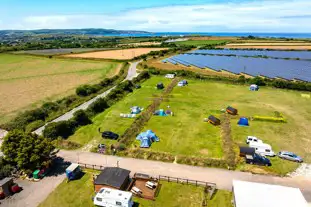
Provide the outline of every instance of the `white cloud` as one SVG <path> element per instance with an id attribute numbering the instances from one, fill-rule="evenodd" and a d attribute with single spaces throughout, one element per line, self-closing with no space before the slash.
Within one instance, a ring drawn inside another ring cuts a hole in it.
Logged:
<path id="1" fill-rule="evenodd" d="M 11 28 L 14 29 L 28 29 L 51 28 L 102 28 L 125 29 L 156 31 L 204 31 L 208 32 L 215 31 L 230 31 L 285 32 L 311 32 L 311 9 L 311 0 L 263 0 L 265 1 L 237 3 L 222 3 L 198 5 L 186 6 L 172 6 L 149 8 L 131 10 L 120 13 L 96 15 L 92 14 L 70 15 L 29 16 L 20 21 L 15 22 L 10 25 L 23 25 L 22 28 Z"/>

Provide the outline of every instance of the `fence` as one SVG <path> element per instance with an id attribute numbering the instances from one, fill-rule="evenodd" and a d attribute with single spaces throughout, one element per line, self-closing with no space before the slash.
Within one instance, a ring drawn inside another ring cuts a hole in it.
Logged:
<path id="1" fill-rule="evenodd" d="M 98 165 L 88 164 L 78 162 L 77 165 L 78 163 L 80 167 L 83 168 L 97 170 L 101 170 L 105 168 L 105 167 L 109 167 L 107 166 Z"/>

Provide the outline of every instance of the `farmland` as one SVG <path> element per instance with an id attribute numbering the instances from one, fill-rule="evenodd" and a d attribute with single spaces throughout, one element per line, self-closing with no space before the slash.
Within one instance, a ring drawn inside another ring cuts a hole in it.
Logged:
<path id="1" fill-rule="evenodd" d="M 175 42 L 176 45 L 184 45 L 199 46 L 210 45 L 214 45 L 226 43 L 226 41 L 224 40 L 187 40 L 189 41 L 185 41 Z"/>
<path id="2" fill-rule="evenodd" d="M 229 44 L 222 46 L 217 46 L 220 48 L 225 48 L 244 49 L 264 49 L 283 50 L 311 50 L 311 43 L 299 42 L 248 42 L 245 43 L 235 43 Z"/>
<path id="3" fill-rule="evenodd" d="M 66 54 L 79 53 L 95 51 L 110 50 L 112 49 L 106 48 L 107 49 L 103 48 L 64 48 L 62 49 L 51 49 L 33 50 L 25 50 L 14 52 L 11 53 L 15 54 L 19 54 L 40 55 L 44 56 L 49 55 L 62 55 Z"/>
<path id="4" fill-rule="evenodd" d="M 125 60 L 133 59 L 134 58 L 144 54 L 148 54 L 149 52 L 154 51 L 166 50 L 166 48 L 135 48 L 133 49 L 128 49 L 116 50 L 106 51 L 94 52 L 78 54 L 65 55 L 64 57 L 81 58 L 104 59 L 108 59 Z"/>
<path id="5" fill-rule="evenodd" d="M 49 195 L 47 199 L 40 204 L 39 207 L 56 207 L 60 206 L 64 207 L 75 206 L 85 206 L 90 207 L 94 206 L 92 202 L 92 198 L 94 195 L 94 190 L 92 182 L 92 174 L 98 174 L 98 171 L 85 171 L 84 175 L 81 179 L 69 182 L 64 181 Z M 164 206 L 167 207 L 173 207 L 177 206 L 184 207 L 196 207 L 202 205 L 203 197 L 203 188 L 189 185 L 185 185 L 174 183 L 163 182 L 161 182 L 161 186 L 162 185 L 156 201 L 150 201 L 134 197 L 135 206 L 144 207 L 151 207 L 149 206 L 160 207 Z M 208 202 L 209 206 L 227 207 L 231 207 L 230 201 L 232 196 L 230 192 L 218 190 L 213 198 Z"/>
<path id="6" fill-rule="evenodd" d="M 3 123 L 9 120 L 19 112 L 37 106 L 43 102 L 57 99 L 66 95 L 74 93 L 76 87 L 82 84 L 97 82 L 99 79 L 115 75 L 122 64 L 115 62 L 81 61 L 42 58 L 29 56 L 2 54 L 0 56 L 0 70 L 1 74 L 0 83 L 0 114 L 2 118 L 0 123 Z"/>

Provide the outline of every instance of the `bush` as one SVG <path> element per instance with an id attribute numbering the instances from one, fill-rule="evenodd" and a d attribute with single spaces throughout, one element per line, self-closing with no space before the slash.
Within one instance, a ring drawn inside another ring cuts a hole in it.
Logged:
<path id="1" fill-rule="evenodd" d="M 74 121 L 76 126 L 82 126 L 87 125 L 92 123 L 92 122 L 89 117 L 87 113 L 85 111 L 81 110 L 77 111 L 74 114 L 73 121 Z"/>
<path id="2" fill-rule="evenodd" d="M 67 138 L 71 135 L 73 134 L 75 126 L 75 125 L 76 124 L 69 120 L 70 121 L 65 121 L 53 122 L 47 125 L 45 128 L 43 132 L 44 137 L 50 138 L 51 139 L 55 139 L 59 137 Z"/>
<path id="3" fill-rule="evenodd" d="M 41 108 L 47 113 L 54 111 L 57 111 L 60 107 L 57 103 L 53 102 L 46 102 L 48 103 L 44 103 Z"/>
<path id="4" fill-rule="evenodd" d="M 96 114 L 102 112 L 109 107 L 105 99 L 103 98 L 99 98 L 88 107 L 87 111 L 93 114 Z"/>
<path id="5" fill-rule="evenodd" d="M 257 77 L 250 79 L 249 83 L 250 81 L 250 84 L 255 84 L 259 86 L 265 86 L 266 84 L 263 78 L 261 78 L 257 76 Z"/>
<path id="6" fill-rule="evenodd" d="M 35 121 L 31 123 L 26 126 L 25 131 L 26 133 L 30 133 L 44 125 L 46 123 L 42 120 L 39 120 Z"/>
<path id="7" fill-rule="evenodd" d="M 83 86 L 79 86 L 76 90 L 76 94 L 79 96 L 87 96 L 91 94 L 96 93 L 100 90 L 100 86 L 98 85 L 81 85 Z"/>
<path id="8" fill-rule="evenodd" d="M 9 164 L 1 157 L 0 158 L 0 179 L 2 179 L 6 177 L 9 177 L 10 176 L 13 169 L 13 167 Z"/>

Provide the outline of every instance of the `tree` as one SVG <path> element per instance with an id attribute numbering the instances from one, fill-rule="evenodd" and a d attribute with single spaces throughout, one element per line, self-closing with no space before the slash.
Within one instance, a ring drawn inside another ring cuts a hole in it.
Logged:
<path id="1" fill-rule="evenodd" d="M 13 130 L 5 137 L 1 148 L 5 156 L 5 160 L 12 164 L 17 166 L 21 169 L 26 170 L 33 170 L 40 167 L 49 161 L 49 156 L 54 147 L 51 142 L 51 141 L 41 136 L 38 136 L 34 134 L 27 134 L 20 130 Z"/>
<path id="2" fill-rule="evenodd" d="M 44 137 L 55 139 L 59 137 L 60 136 L 64 138 L 68 138 L 69 136 L 73 134 L 75 128 L 75 124 L 73 121 L 69 120 L 68 121 L 64 121 L 54 122 L 51 123 L 46 126 L 43 132 Z"/>
<path id="3" fill-rule="evenodd" d="M 0 179 L 2 179 L 6 177 L 10 176 L 13 169 L 13 167 L 6 162 L 1 156 L 0 159 Z"/>
<path id="4" fill-rule="evenodd" d="M 79 110 L 75 112 L 74 115 L 73 119 L 76 125 L 84 126 L 85 125 L 91 124 L 92 122 L 89 118 L 86 112 L 82 110 Z"/>

